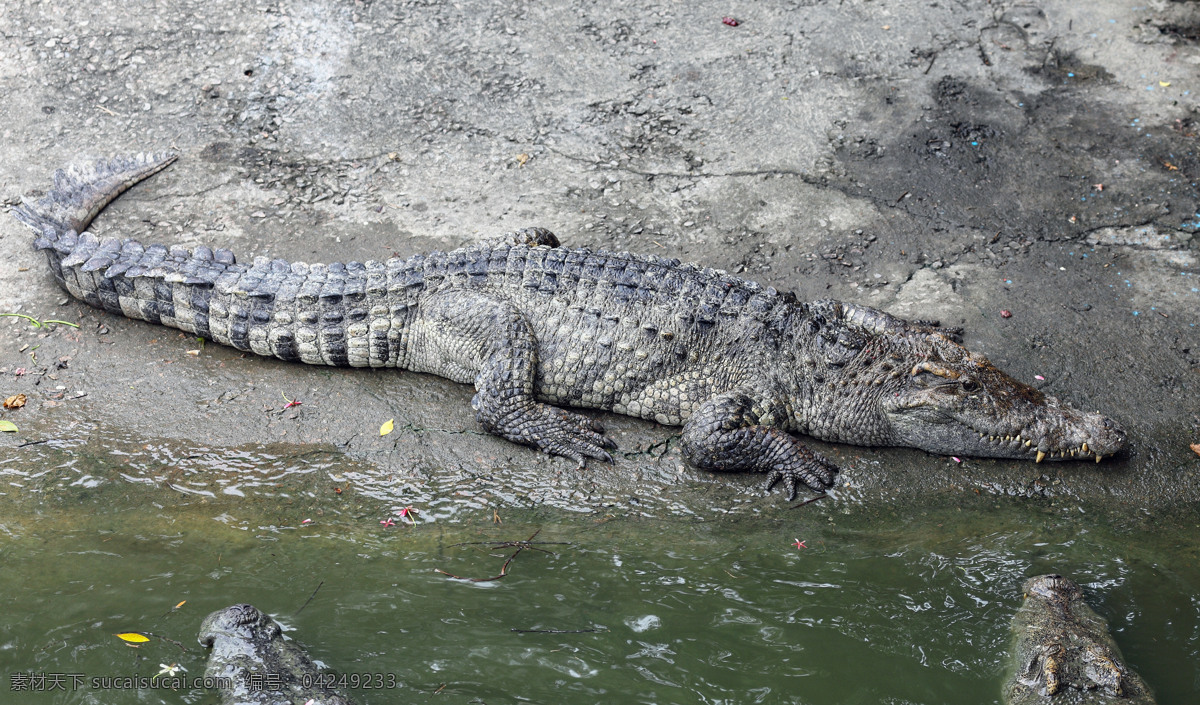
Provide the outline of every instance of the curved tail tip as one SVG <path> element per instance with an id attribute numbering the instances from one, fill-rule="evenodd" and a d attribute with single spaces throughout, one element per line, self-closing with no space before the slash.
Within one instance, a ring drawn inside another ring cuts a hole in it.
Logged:
<path id="1" fill-rule="evenodd" d="M 41 198 L 35 201 L 27 198 L 11 211 L 16 218 L 39 234 L 38 243 L 52 242 L 70 230 L 83 231 L 100 210 L 128 188 L 165 168 L 180 156 L 172 151 L 164 150 L 83 162 L 54 172 L 52 188 Z"/>

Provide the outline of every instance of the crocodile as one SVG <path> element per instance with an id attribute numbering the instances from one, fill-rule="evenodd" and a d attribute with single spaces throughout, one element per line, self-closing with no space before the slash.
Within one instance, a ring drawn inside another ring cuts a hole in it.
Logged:
<path id="1" fill-rule="evenodd" d="M 1127 667 L 1105 621 L 1085 603 L 1082 591 L 1076 583 L 1059 575 L 1042 575 L 1028 579 L 1023 586 L 1025 598 L 1013 621 L 1015 667 L 1012 676 L 1004 685 L 1005 705 L 1042 705 L 1048 701 L 1081 705 L 1154 705 L 1154 699 L 1147 685 L 1138 674 Z"/>
<path id="2" fill-rule="evenodd" d="M 337 677 L 323 670 L 294 642 L 283 639 L 280 624 L 250 604 L 237 604 L 209 614 L 202 622 L 198 637 L 202 646 L 211 649 L 204 675 L 209 682 L 217 684 L 224 705 L 353 705 L 347 697 L 329 685 L 337 681 Z"/>
<path id="3" fill-rule="evenodd" d="M 171 164 L 177 154 L 156 153 L 103 159 L 56 171 L 51 191 L 14 209 L 15 216 L 37 233 L 33 246 L 45 252 L 54 278 L 74 297 L 109 312 L 177 328 L 255 354 L 322 365 L 405 368 L 476 386 L 472 404 L 481 426 L 490 433 L 584 464 L 586 457 L 611 462 L 615 445 L 595 420 L 562 407 L 596 408 L 682 427 L 681 453 L 692 466 L 713 471 L 765 473 L 767 490 L 782 481 L 791 498 L 802 485 L 819 492 L 832 486 L 838 466 L 805 445 L 796 435 L 867 446 L 908 446 L 939 454 L 1041 460 L 1100 459 L 1121 451 L 1127 437 L 1117 423 L 1102 414 L 1083 412 L 1000 371 L 986 357 L 961 346 L 961 330 L 923 321 L 910 322 L 869 307 L 831 300 L 800 302 L 794 295 L 697 265 L 655 256 L 563 247 L 548 229 L 528 228 L 449 251 L 379 261 L 311 264 L 259 257 L 245 264 L 226 249 L 141 244 L 133 239 L 99 238 L 86 230 L 99 211 L 126 189 Z"/>

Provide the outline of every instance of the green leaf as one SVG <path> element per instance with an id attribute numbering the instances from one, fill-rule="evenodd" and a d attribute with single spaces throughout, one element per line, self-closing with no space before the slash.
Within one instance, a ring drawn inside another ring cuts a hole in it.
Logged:
<path id="1" fill-rule="evenodd" d="M 18 431 L 18 427 L 12 422 L 7 420 L 0 420 L 0 432 L 12 432 L 14 433 Z"/>

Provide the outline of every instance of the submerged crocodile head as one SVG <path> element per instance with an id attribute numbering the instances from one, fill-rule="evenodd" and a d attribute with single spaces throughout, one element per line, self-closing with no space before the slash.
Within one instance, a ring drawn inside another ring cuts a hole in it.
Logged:
<path id="1" fill-rule="evenodd" d="M 1083 600 L 1083 593 L 1079 585 L 1069 579 L 1057 574 L 1038 575 L 1027 579 L 1023 585 L 1023 591 L 1026 599 L 1036 598 L 1058 606 L 1064 610 L 1068 609 L 1073 603 L 1077 603 Z"/>
<path id="2" fill-rule="evenodd" d="M 198 638 L 201 644 L 206 647 L 214 647 L 221 641 L 240 643 L 269 642 L 280 637 L 281 629 L 274 620 L 249 604 L 238 604 L 209 614 L 202 623 Z"/>
<path id="3" fill-rule="evenodd" d="M 1073 458 L 1099 460 L 1120 450 L 1125 445 L 1126 434 L 1113 420 L 1098 413 L 1087 413 L 1014 379 L 995 367 L 983 355 L 970 352 L 945 335 L 937 333 L 909 333 L 898 364 L 894 364 L 896 375 L 878 399 L 879 408 L 891 429 L 893 443 L 939 453 L 986 457 L 1063 460 Z"/>

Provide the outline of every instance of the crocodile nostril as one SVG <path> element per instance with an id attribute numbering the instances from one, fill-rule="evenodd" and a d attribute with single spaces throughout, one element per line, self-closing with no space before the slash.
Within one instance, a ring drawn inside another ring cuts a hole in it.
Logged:
<path id="1" fill-rule="evenodd" d="M 1103 424 L 1105 429 L 1112 430 L 1115 426 L 1114 422 L 1110 418 L 1105 418 Z"/>

